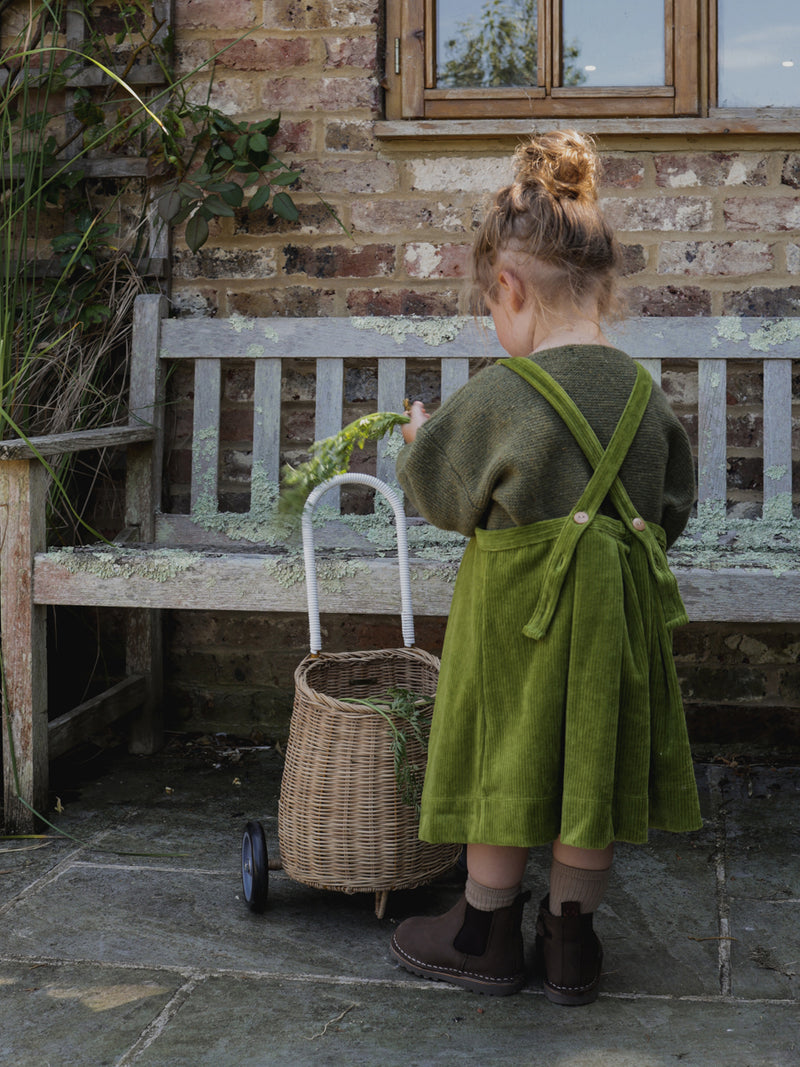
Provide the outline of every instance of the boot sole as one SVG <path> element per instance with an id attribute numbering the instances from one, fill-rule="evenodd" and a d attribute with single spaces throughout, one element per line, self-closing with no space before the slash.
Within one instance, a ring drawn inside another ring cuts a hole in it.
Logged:
<path id="1" fill-rule="evenodd" d="M 552 1003 L 563 1006 L 580 1006 L 592 1003 L 599 997 L 599 982 L 587 989 L 569 992 L 550 986 L 545 981 L 544 990 L 546 998 Z"/>
<path id="2" fill-rule="evenodd" d="M 396 945 L 393 938 L 389 950 L 403 968 L 421 977 L 436 981 L 442 981 L 481 994 L 491 996 L 507 996 L 519 992 L 525 984 L 525 974 L 517 975 L 510 978 L 496 978 L 444 967 L 436 968 L 416 959 L 407 957 Z"/>

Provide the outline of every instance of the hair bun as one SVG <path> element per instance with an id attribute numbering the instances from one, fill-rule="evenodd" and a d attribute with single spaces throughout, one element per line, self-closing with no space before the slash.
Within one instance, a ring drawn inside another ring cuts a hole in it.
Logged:
<path id="1" fill-rule="evenodd" d="M 515 184 L 521 191 L 539 186 L 557 200 L 566 199 L 595 201 L 597 197 L 597 183 L 599 175 L 599 160 L 593 144 L 587 137 L 574 131 L 556 131 L 530 139 L 528 143 L 519 146 L 514 155 Z"/>

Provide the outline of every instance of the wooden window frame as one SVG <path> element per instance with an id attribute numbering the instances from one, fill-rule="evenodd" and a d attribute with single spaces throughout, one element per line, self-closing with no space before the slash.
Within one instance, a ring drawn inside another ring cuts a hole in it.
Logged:
<path id="1" fill-rule="evenodd" d="M 387 37 L 386 94 L 386 118 L 391 119 L 569 118 L 602 117 L 669 118 L 701 115 L 701 80 L 703 76 L 701 14 L 707 0 L 665 0 L 666 40 L 666 85 L 634 87 L 563 87 L 558 84 L 561 77 L 561 0 L 539 0 L 539 27 L 540 55 L 538 85 L 526 88 L 435 89 L 435 0 L 386 0 Z"/>

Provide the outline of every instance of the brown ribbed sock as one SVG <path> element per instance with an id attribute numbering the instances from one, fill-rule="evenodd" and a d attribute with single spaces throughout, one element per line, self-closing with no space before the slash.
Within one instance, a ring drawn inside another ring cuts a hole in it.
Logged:
<path id="1" fill-rule="evenodd" d="M 468 875 L 465 887 L 466 902 L 478 910 L 490 912 L 511 905 L 515 900 L 520 891 L 520 884 L 509 888 L 497 889 L 484 886 L 477 882 Z"/>
<path id="2" fill-rule="evenodd" d="M 595 870 L 570 867 L 554 859 L 552 863 L 550 875 L 550 913 L 557 916 L 561 915 L 561 907 L 563 902 L 579 902 L 582 914 L 594 913 L 605 894 L 609 880 L 611 867 L 601 870 Z"/>

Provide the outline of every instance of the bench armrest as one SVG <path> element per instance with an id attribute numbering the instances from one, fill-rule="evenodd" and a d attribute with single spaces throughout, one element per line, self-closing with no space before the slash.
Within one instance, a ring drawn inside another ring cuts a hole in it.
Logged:
<path id="1" fill-rule="evenodd" d="M 0 442 L 0 460 L 26 460 L 107 447 L 121 446 L 154 440 L 156 432 L 153 427 L 145 425 L 135 426 L 102 427 L 95 429 L 42 436 L 28 439 L 14 439 Z"/>

